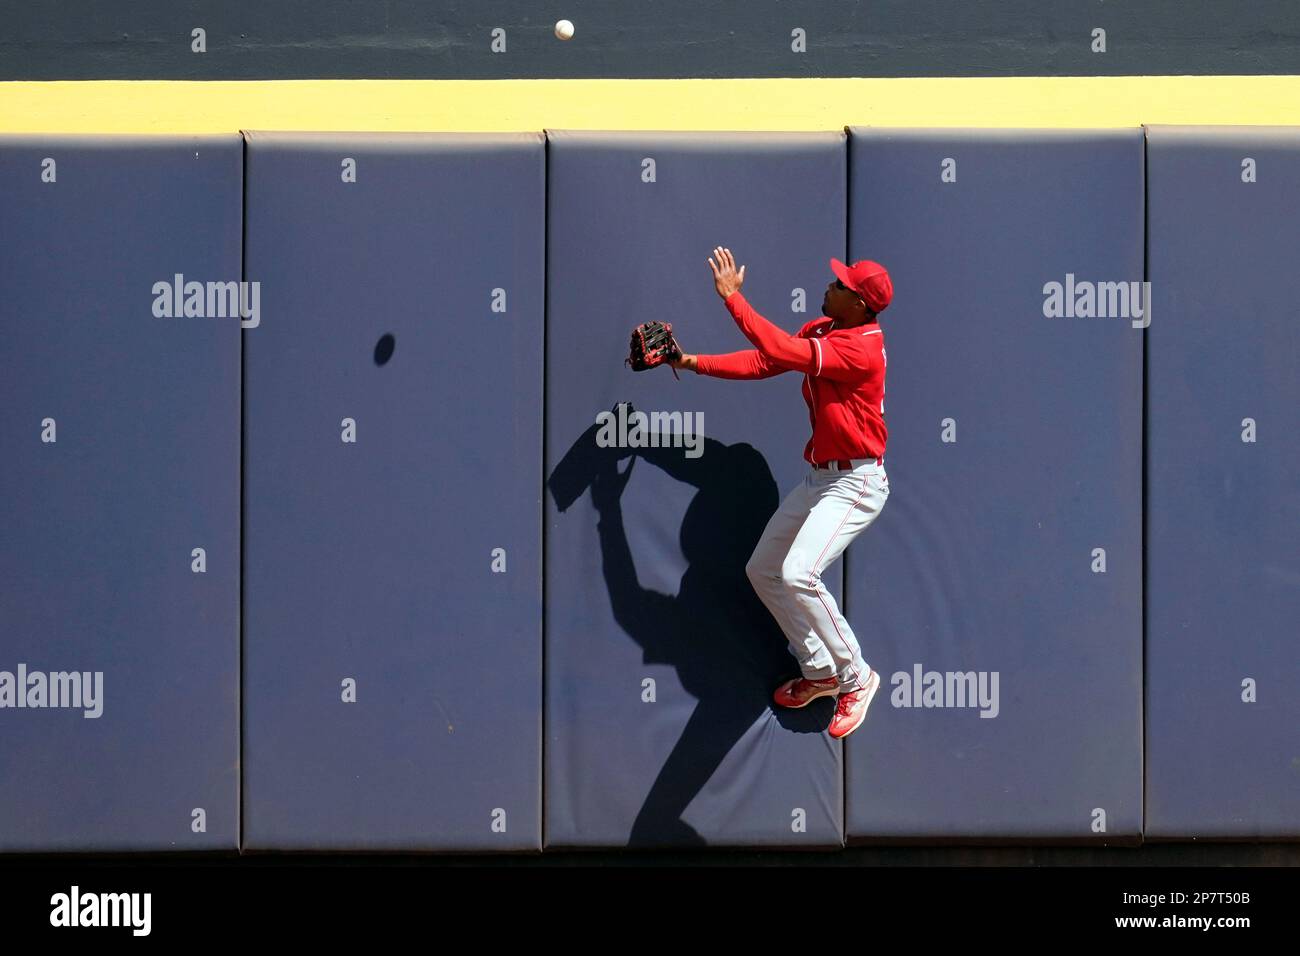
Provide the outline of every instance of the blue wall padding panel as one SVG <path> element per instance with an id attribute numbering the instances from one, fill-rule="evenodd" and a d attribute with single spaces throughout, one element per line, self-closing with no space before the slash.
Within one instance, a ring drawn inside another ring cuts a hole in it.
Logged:
<path id="1" fill-rule="evenodd" d="M 1143 131 L 930 131 L 854 129 L 850 138 L 850 254 L 883 262 L 893 273 L 895 301 L 882 316 L 888 355 L 885 413 L 890 432 L 885 461 L 893 492 L 877 524 L 850 548 L 845 575 L 849 618 L 883 684 L 864 725 L 847 742 L 848 839 L 1017 838 L 1135 840 L 1142 825 L 1141 439 L 1143 331 L 1118 312 L 1140 310 L 1143 269 Z M 1056 281 L 1082 298 L 1085 283 L 1135 283 L 1135 302 L 1103 301 L 1109 316 L 1045 316 L 1046 286 Z M 952 674 L 977 683 L 964 704 Z M 942 692 L 924 696 L 930 671 L 942 676 Z"/>
<path id="2" fill-rule="evenodd" d="M 0 291 L 5 340 L 0 362 L 0 704 L 0 850 L 234 850 L 239 835 L 239 318 L 193 314 L 207 309 L 206 283 L 239 282 L 242 140 L 233 135 L 184 137 L 0 136 Z M 155 283 L 173 282 L 205 282 L 188 318 L 155 316 Z M 10 706 L 41 701 L 37 674 L 89 674 L 80 690 L 68 682 L 39 709 Z M 17 686 L 20 665 L 30 681 Z M 202 572 L 192 551 L 202 548 Z"/>
<path id="3" fill-rule="evenodd" d="M 1300 283 L 1296 267 L 1297 223 L 1300 219 L 1300 132 L 1293 128 L 1155 127 L 1147 129 L 1149 273 L 1156 299 L 1148 346 L 1147 836 L 1157 837 L 1293 838 L 1300 835 L 1300 661 L 1295 632 L 1300 613 L 1300 389 L 1300 336 L 1294 314 Z"/>
<path id="4" fill-rule="evenodd" d="M 519 850 L 541 848 L 541 435 L 545 150 L 543 134 L 429 135 L 249 133 L 248 140 L 246 270 L 263 287 L 263 323 L 245 334 L 245 705 L 245 837 L 248 848 Z M 344 418 L 355 422 L 355 442 L 344 442 Z M 355 681 L 355 702 L 344 702 L 347 681 Z"/>
<path id="5" fill-rule="evenodd" d="M 839 845 L 842 841 L 842 748 L 825 734 L 833 706 L 825 698 L 805 710 L 774 713 L 771 691 L 799 670 L 779 629 L 753 592 L 743 568 L 778 501 L 808 472 L 801 456 L 810 428 L 799 375 L 790 373 L 763 381 L 730 381 L 659 369 L 638 373 L 624 366 L 631 329 L 654 318 L 671 322 L 688 353 L 725 353 L 749 347 L 716 292 L 707 259 L 716 245 L 727 245 L 746 267 L 745 297 L 766 317 L 792 332 L 819 314 L 831 256 L 841 257 L 845 233 L 846 143 L 843 134 L 550 133 L 549 137 L 546 506 L 546 846 Z M 596 416 L 624 401 L 643 412 L 683 413 L 679 423 L 655 430 L 663 447 L 601 448 Z M 704 443 L 691 450 L 684 442 L 701 413 Z M 839 598 L 839 564 L 825 576 Z"/>

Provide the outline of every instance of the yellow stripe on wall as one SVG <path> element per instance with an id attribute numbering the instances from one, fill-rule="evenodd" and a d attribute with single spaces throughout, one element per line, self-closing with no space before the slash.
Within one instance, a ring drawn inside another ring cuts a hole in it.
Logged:
<path id="1" fill-rule="evenodd" d="M 1300 76 L 1154 76 L 1146 77 L 885 78 L 608 80 L 574 79 L 443 80 L 73 81 L 0 83 L 0 132 L 127 133 L 211 133 L 244 129 L 295 130 L 525 131 L 546 129 L 807 131 L 839 129 L 847 125 L 902 127 L 1124 127 L 1144 124 L 1300 125 Z"/>

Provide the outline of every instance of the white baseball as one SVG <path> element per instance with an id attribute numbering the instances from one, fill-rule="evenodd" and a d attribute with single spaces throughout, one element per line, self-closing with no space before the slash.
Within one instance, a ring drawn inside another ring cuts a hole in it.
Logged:
<path id="1" fill-rule="evenodd" d="M 562 40 L 567 40 L 572 38 L 574 34 L 574 26 L 572 22 L 566 19 L 562 19 L 555 24 L 555 35 Z"/>

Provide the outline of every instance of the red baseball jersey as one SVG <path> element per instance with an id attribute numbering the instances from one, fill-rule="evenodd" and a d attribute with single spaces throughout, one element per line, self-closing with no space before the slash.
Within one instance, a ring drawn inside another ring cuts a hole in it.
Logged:
<path id="1" fill-rule="evenodd" d="M 765 379 L 791 370 L 804 373 L 802 392 L 809 409 L 812 434 L 803 455 L 811 464 L 840 459 L 884 457 L 887 433 L 884 417 L 886 357 L 882 331 L 876 321 L 848 329 L 831 330 L 833 319 L 824 316 L 807 323 L 792 336 L 757 313 L 737 290 L 724 301 L 741 331 L 756 348 L 722 355 L 699 355 L 697 373 L 731 379 Z"/>

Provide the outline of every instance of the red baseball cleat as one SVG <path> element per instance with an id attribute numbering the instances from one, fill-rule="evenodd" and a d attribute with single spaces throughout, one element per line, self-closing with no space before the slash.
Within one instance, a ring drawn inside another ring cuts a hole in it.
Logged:
<path id="1" fill-rule="evenodd" d="M 838 680 L 834 677 L 821 680 L 811 680 L 801 677 L 786 682 L 776 689 L 773 696 L 775 703 L 785 708 L 802 708 L 818 698 L 825 696 L 833 696 L 839 693 Z"/>
<path id="2" fill-rule="evenodd" d="M 837 703 L 836 711 L 829 728 L 829 733 L 832 738 L 843 738 L 859 727 L 865 718 L 870 703 L 879 685 L 880 680 L 878 672 L 872 671 L 867 680 L 865 687 L 841 694 Z"/>

